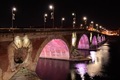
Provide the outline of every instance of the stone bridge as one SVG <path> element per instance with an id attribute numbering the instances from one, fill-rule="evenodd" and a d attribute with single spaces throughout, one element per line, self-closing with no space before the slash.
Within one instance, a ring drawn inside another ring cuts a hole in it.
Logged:
<path id="1" fill-rule="evenodd" d="M 7 30 L 5 29 L 1 30 L 0 37 L 0 74 L 1 80 L 7 80 L 11 78 L 21 67 L 25 67 L 33 71 L 35 71 L 38 60 L 40 58 L 58 59 L 63 60 L 70 60 L 74 57 L 77 57 L 78 53 L 79 54 L 77 50 L 80 49 L 84 50 L 82 49 L 88 50 L 95 49 L 107 40 L 107 36 L 98 32 L 93 31 L 89 31 L 81 29 L 59 29 L 55 28 L 57 29 L 21 29 Z"/>

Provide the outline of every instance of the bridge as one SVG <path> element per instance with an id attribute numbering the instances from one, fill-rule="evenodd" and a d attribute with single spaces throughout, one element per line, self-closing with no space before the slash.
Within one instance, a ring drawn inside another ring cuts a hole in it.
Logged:
<path id="1" fill-rule="evenodd" d="M 50 28 L 46 29 L 42 28 L 25 28 L 21 29 L 19 28 L 16 28 L 12 29 L 1 29 L 0 32 L 0 76 L 1 80 L 9 80 L 19 69 L 24 67 L 33 71 L 35 71 L 37 64 L 39 58 L 55 59 L 64 60 L 81 60 L 87 57 L 83 54 L 82 55 L 82 57 L 78 58 L 81 54 L 78 50 L 94 50 L 96 49 L 107 40 L 107 35 L 101 33 L 97 31 L 89 31 L 85 29 L 73 28 L 61 28 L 63 29 L 57 28 Z"/>

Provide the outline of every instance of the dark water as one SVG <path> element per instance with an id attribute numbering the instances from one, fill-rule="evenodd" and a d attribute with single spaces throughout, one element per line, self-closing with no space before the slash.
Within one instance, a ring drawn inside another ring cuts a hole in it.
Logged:
<path id="1" fill-rule="evenodd" d="M 36 70 L 36 72 L 41 79 L 44 80 L 120 80 L 119 77 L 120 77 L 119 73 L 120 53 L 120 38 L 112 38 L 112 40 L 111 40 L 100 47 L 98 51 L 91 51 L 89 56 L 87 56 L 92 58 L 92 61 L 77 62 L 73 62 L 61 60 L 44 59 L 39 59 L 38 64 Z"/>

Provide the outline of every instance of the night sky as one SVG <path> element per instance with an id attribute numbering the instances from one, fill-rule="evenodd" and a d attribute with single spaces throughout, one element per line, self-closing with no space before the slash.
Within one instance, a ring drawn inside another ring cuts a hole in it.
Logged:
<path id="1" fill-rule="evenodd" d="M 72 12 L 75 12 L 76 14 L 76 18 L 77 20 L 76 25 L 79 26 L 82 22 L 83 24 L 83 19 L 82 21 L 83 16 L 86 16 L 88 19 L 88 23 L 89 25 L 90 21 L 94 21 L 94 23 L 99 23 L 97 24 L 101 25 L 107 29 L 116 29 L 120 28 L 120 7 L 119 2 L 115 2 L 115 0 L 112 1 L 108 0 L 0 0 L 0 27 L 11 27 L 12 19 L 11 21 L 12 12 L 12 8 L 14 5 L 17 9 L 16 13 L 15 11 L 16 17 L 15 15 L 16 20 L 14 22 L 14 26 L 21 27 L 19 28 L 32 26 L 36 27 L 38 27 L 42 28 L 44 23 L 43 18 L 43 16 L 45 12 L 48 13 L 47 24 L 46 22 L 46 27 L 51 25 L 52 26 L 50 18 L 50 11 L 48 6 L 51 4 L 53 4 L 55 9 L 54 8 L 55 14 L 55 25 L 56 27 L 60 27 L 61 23 L 61 17 L 65 17 L 64 27 L 72 27 Z"/>

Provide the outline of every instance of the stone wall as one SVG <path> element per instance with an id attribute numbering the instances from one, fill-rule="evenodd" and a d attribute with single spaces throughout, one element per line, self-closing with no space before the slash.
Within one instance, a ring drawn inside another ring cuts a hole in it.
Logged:
<path id="1" fill-rule="evenodd" d="M 0 67 L 0 80 L 2 80 L 2 69 Z"/>

